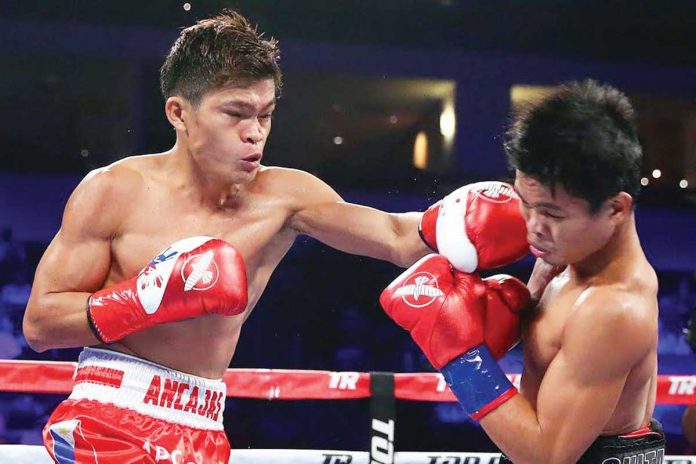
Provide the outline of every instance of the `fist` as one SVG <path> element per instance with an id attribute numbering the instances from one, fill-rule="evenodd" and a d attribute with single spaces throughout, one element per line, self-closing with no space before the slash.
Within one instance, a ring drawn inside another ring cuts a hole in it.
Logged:
<path id="1" fill-rule="evenodd" d="M 453 269 L 447 259 L 440 255 L 431 254 L 423 258 L 403 273 L 384 290 L 380 297 L 380 303 L 384 310 L 398 325 L 407 330 L 435 368 L 440 369 L 458 356 L 481 344 L 486 344 L 497 360 L 519 341 L 521 311 L 529 304 L 529 294 L 524 284 L 516 278 L 505 275 L 497 275 L 483 280 L 476 274 L 464 273 Z"/>
<path id="2" fill-rule="evenodd" d="M 484 336 L 485 342 L 495 359 L 500 359 L 513 347 L 519 342 L 521 334 L 521 318 L 524 310 L 530 306 L 530 294 L 525 284 L 515 277 L 503 274 L 499 274 L 485 279 L 486 291 L 486 307 L 484 327 L 485 334 Z"/>
<path id="3" fill-rule="evenodd" d="M 483 324 L 485 319 L 486 287 L 478 275 L 463 273 L 452 269 L 447 259 L 440 255 L 432 254 L 423 258 L 403 273 L 381 293 L 380 302 L 384 310 L 395 322 L 408 331 L 434 367 L 440 369 L 455 357 L 484 342 Z"/>
<path id="4" fill-rule="evenodd" d="M 526 223 L 520 211 L 520 200 L 510 184 L 496 181 L 487 181 L 467 185 L 456 190 L 431 207 L 424 213 L 420 223 L 419 230 L 422 239 L 430 248 L 446 257 L 457 270 L 465 272 L 495 268 L 509 264 L 525 256 L 530 251 L 526 238 Z"/>
<path id="5" fill-rule="evenodd" d="M 241 254 L 231 245 L 219 239 L 198 236 L 183 239 L 173 244 L 159 254 L 135 277 L 95 292 L 88 301 L 87 320 L 97 339 L 104 343 L 110 343 L 158 324 L 169 323 L 211 314 L 230 316 L 242 313 L 247 306 L 247 279 L 245 267 Z"/>

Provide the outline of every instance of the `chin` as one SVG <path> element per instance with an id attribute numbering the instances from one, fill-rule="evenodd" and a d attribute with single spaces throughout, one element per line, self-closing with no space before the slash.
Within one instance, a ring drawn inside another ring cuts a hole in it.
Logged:
<path id="1" fill-rule="evenodd" d="M 236 173 L 235 177 L 236 177 L 240 180 L 237 183 L 243 184 L 252 182 L 256 177 L 259 171 L 258 167 L 257 169 L 254 170 L 250 172 L 243 171 L 239 172 Z"/>
<path id="2" fill-rule="evenodd" d="M 568 264 L 569 264 L 568 260 L 563 258 L 563 257 L 555 255 L 552 254 L 541 259 L 547 263 L 553 266 L 564 266 Z"/>

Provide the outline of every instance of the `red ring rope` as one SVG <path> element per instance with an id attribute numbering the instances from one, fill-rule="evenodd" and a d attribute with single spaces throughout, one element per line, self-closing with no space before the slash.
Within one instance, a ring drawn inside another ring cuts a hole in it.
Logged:
<path id="1" fill-rule="evenodd" d="M 370 397 L 370 373 L 271 369 L 228 369 L 224 377 L 229 397 L 245 398 L 291 400 L 336 399 L 354 399 Z M 57 362 L 2 360 L 0 364 L 0 392 L 67 394 L 72 390 L 74 372 L 77 364 L 72 362 Z M 456 401 L 439 374 L 435 373 L 396 373 L 395 378 L 395 395 L 397 399 L 423 401 Z M 658 375 L 657 404 L 696 405 L 696 375 Z M 514 384 L 519 384 L 519 374 L 508 374 Z"/>

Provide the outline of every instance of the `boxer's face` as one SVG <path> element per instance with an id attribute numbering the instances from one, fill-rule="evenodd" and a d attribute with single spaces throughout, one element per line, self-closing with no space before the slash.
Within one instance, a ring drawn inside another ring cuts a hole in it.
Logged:
<path id="1" fill-rule="evenodd" d="M 521 199 L 521 211 L 526 220 L 528 234 L 527 239 L 532 247 L 532 252 L 551 264 L 560 265 L 577 263 L 591 257 L 607 244 L 615 230 L 616 225 L 610 216 L 611 212 L 608 207 L 603 207 L 598 211 L 592 213 L 586 200 L 571 195 L 559 184 L 553 190 L 517 170 L 515 188 Z"/>
<path id="2" fill-rule="evenodd" d="M 200 169 L 207 175 L 218 177 L 236 183 L 246 183 L 252 181 L 259 169 L 266 141 L 270 133 L 272 116 L 276 104 L 275 93 L 275 85 L 272 78 L 248 83 L 227 86 L 207 92 L 203 97 L 196 108 L 191 108 L 189 121 L 186 121 L 188 147 Z"/>

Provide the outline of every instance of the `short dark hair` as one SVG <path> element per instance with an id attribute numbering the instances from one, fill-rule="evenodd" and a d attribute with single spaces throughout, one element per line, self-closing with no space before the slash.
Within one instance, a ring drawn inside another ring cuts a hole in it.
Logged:
<path id="1" fill-rule="evenodd" d="M 640 179 L 642 164 L 642 150 L 637 134 L 635 122 L 635 112 L 626 96 L 618 90 L 608 85 L 601 85 L 591 79 L 580 82 L 570 82 L 563 85 L 551 95 L 523 109 L 514 120 L 507 132 L 504 146 L 510 166 L 554 189 L 556 184 L 560 184 L 572 195 L 587 200 L 591 211 L 596 212 L 605 200 L 622 191 L 631 195 L 635 200 L 640 192 Z"/>
<path id="2" fill-rule="evenodd" d="M 267 39 L 237 11 L 226 9 L 217 16 L 199 21 L 194 25 L 184 29 L 173 45 L 160 70 L 160 81 L 161 91 L 165 99 L 179 94 L 196 106 L 204 94 L 210 90 L 235 82 L 254 81 L 269 78 L 274 80 L 277 98 L 279 97 L 282 84 L 282 78 L 279 63 L 279 51 L 277 42 L 274 38 Z"/>

